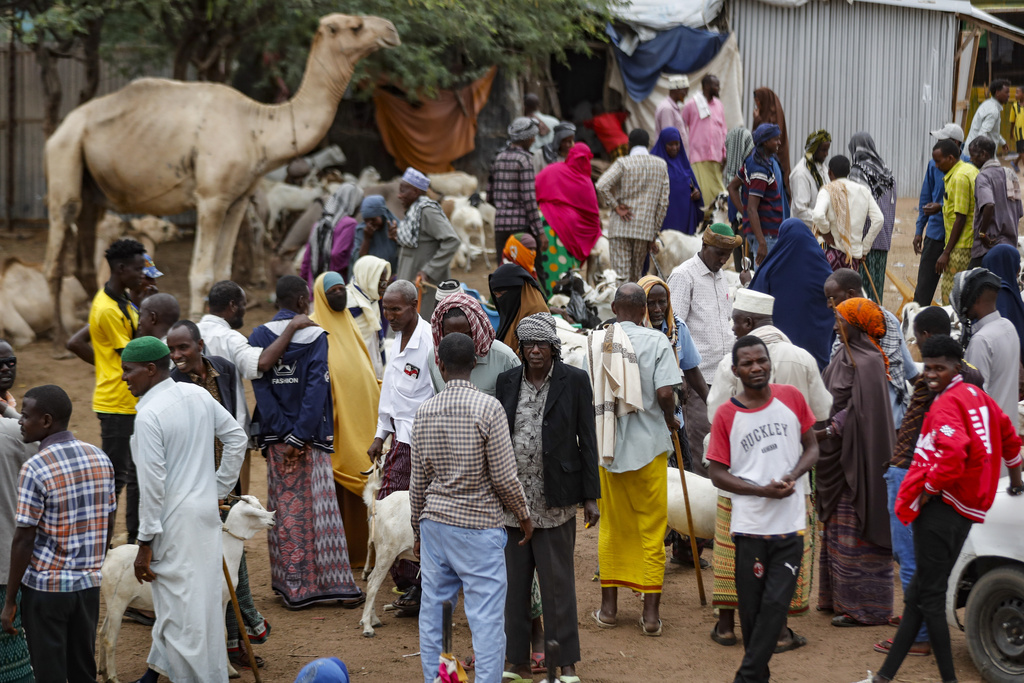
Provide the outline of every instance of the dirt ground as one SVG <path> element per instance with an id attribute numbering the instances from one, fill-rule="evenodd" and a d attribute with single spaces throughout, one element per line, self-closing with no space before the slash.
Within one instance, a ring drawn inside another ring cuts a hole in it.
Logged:
<path id="1" fill-rule="evenodd" d="M 700 607 L 694 571 L 667 564 L 662 610 L 664 636 L 657 639 L 643 637 L 636 623 L 641 609 L 640 601 L 627 592 L 620 596 L 619 625 L 615 630 L 599 630 L 588 615 L 599 606 L 600 587 L 590 579 L 597 564 L 597 530 L 584 530 L 580 520 L 576 554 L 577 599 L 583 660 L 577 670 L 584 681 L 611 683 L 642 680 L 731 681 L 742 655 L 742 647 L 724 648 L 712 642 L 708 635 L 715 620 L 711 606 Z M 373 639 L 363 639 L 358 623 L 361 611 L 320 605 L 299 611 L 287 611 L 271 592 L 266 539 L 262 534 L 246 543 L 252 589 L 257 606 L 272 624 L 272 636 L 255 651 L 268 661 L 261 678 L 268 683 L 290 683 L 303 664 L 318 657 L 337 656 L 347 663 L 353 679 L 412 682 L 421 677 L 416 619 L 397 619 L 390 613 L 380 613 L 384 624 Z M 877 670 L 884 657 L 873 652 L 871 644 L 894 635 L 893 627 L 838 629 L 829 625 L 830 614 L 813 611 L 790 621 L 793 628 L 809 640 L 807 647 L 772 658 L 774 680 L 796 683 L 849 682 L 863 679 L 866 669 Z M 14 393 L 20 397 L 29 386 L 54 382 L 64 387 L 76 403 L 71 428 L 80 438 L 99 444 L 99 423 L 90 409 L 94 370 L 77 359 L 54 361 L 49 340 L 18 350 L 19 371 Z M 160 246 L 154 260 L 165 275 L 159 282 L 160 288 L 187 303 L 187 269 L 192 245 L 189 241 Z M 917 259 L 911 249 L 917 200 L 900 200 L 889 267 L 916 280 Z M 149 628 L 125 621 L 118 646 L 121 680 L 131 681 L 143 674 L 150 641 Z M 23 230 L 16 236 L 0 235 L 0 254 L 18 256 L 30 261 L 42 261 L 45 244 L 44 231 Z M 931 657 L 908 659 L 897 680 L 903 683 L 922 683 L 939 680 Z M 981 681 L 969 657 L 962 632 L 953 632 L 953 646 L 961 682 L 974 683 Z M 266 289 L 249 291 L 248 325 L 258 325 L 274 314 Z M 455 650 L 461 659 L 470 654 L 470 634 L 461 608 L 456 611 Z M 260 457 L 253 463 L 251 492 L 266 501 L 266 469 Z M 486 272 L 481 259 L 472 273 L 453 275 L 486 292 Z M 901 303 L 895 287 L 887 283 L 884 297 L 888 307 L 895 311 Z M 706 569 L 702 576 L 710 603 L 713 573 Z M 383 591 L 377 602 L 379 609 L 392 598 Z M 244 672 L 242 680 L 253 681 L 252 673 Z"/>

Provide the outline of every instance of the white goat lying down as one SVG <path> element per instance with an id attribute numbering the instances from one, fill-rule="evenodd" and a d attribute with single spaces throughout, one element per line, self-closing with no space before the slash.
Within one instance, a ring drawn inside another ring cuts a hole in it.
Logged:
<path id="1" fill-rule="evenodd" d="M 101 591 L 106 605 L 106 614 L 100 629 L 98 664 L 100 680 L 109 683 L 117 683 L 116 656 L 116 647 L 123 615 L 128 607 L 144 610 L 153 610 L 152 588 L 149 583 L 141 583 L 135 578 L 134 565 L 139 545 L 123 545 L 109 551 L 103 563 Z M 253 537 L 259 532 L 273 527 L 275 523 L 275 512 L 266 510 L 255 496 L 241 496 L 241 501 L 233 506 L 222 526 L 222 539 L 224 559 L 228 567 L 233 587 L 237 587 L 239 568 L 245 541 Z M 223 615 L 230 598 L 226 582 L 223 586 L 221 611 Z"/>
<path id="2" fill-rule="evenodd" d="M 368 508 L 369 536 L 366 562 L 362 575 L 363 581 L 369 577 L 366 588 L 366 601 L 360 622 L 365 637 L 374 637 L 374 627 L 383 626 L 375 611 L 375 598 L 393 563 L 400 559 L 418 561 L 413 552 L 414 536 L 411 521 L 411 510 L 408 491 L 395 491 L 382 500 L 375 500 L 381 484 L 381 467 L 375 464 L 363 492 L 363 499 Z"/>

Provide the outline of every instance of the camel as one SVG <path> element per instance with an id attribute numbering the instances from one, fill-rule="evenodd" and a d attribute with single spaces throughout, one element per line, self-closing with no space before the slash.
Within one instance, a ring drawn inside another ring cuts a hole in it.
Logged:
<path id="1" fill-rule="evenodd" d="M 205 294 L 215 281 L 230 278 L 232 252 L 250 195 L 263 174 L 311 151 L 326 135 L 358 61 L 377 50 L 401 44 L 394 24 L 382 18 L 331 14 L 322 18 L 313 40 L 301 86 L 291 101 L 280 105 L 263 105 L 222 84 L 149 78 L 138 79 L 118 91 L 86 103 L 71 112 L 46 143 L 44 155 L 48 189 L 49 231 L 44 271 L 55 302 L 59 301 L 63 259 L 69 233 L 77 231 L 76 276 L 90 294 L 96 291 L 93 255 L 97 222 L 107 205 L 119 212 L 164 215 L 197 209 L 197 224 L 190 273 L 190 317 L 201 316 Z M 54 347 L 63 349 L 67 333 L 57 315 Z"/>

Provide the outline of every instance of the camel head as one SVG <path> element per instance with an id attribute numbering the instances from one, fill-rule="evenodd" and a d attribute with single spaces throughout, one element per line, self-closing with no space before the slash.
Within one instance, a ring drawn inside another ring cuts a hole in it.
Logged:
<path id="1" fill-rule="evenodd" d="M 388 20 L 372 16 L 353 16 L 335 13 L 320 18 L 319 26 L 314 42 L 314 47 L 318 43 L 329 51 L 333 57 L 338 58 L 348 65 L 347 71 L 351 76 L 351 68 L 358 61 L 379 49 L 386 49 L 400 45 L 398 33 L 393 24 Z"/>

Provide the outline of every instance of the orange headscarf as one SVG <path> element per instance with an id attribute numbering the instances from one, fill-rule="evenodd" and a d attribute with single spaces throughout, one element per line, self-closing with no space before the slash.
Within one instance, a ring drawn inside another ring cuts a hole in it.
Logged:
<path id="1" fill-rule="evenodd" d="M 867 334 L 873 345 L 877 347 L 883 358 L 888 375 L 889 359 L 881 347 L 879 341 L 886 334 L 886 325 L 885 316 L 879 305 L 866 298 L 856 297 L 845 300 L 836 307 L 837 312 L 846 322 Z"/>
<path id="2" fill-rule="evenodd" d="M 506 261 L 518 264 L 528 272 L 535 279 L 537 279 L 537 274 L 535 270 L 536 248 L 537 250 L 536 242 L 531 235 L 524 233 L 519 233 L 508 238 L 503 249 L 503 256 Z"/>

